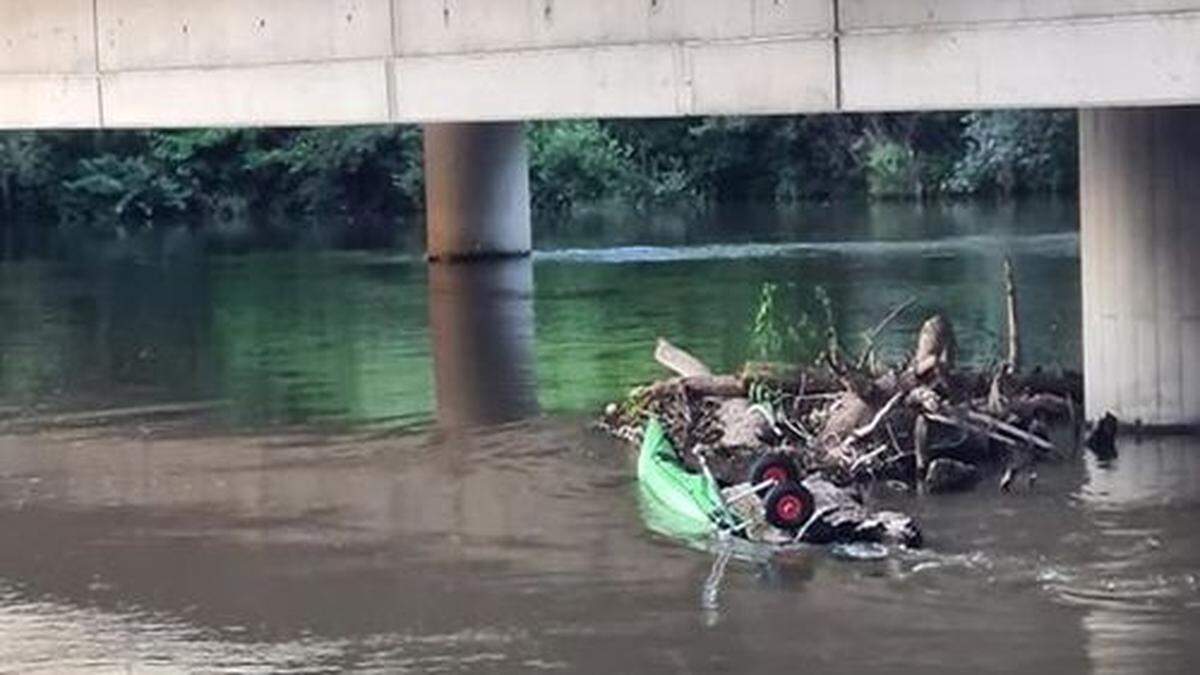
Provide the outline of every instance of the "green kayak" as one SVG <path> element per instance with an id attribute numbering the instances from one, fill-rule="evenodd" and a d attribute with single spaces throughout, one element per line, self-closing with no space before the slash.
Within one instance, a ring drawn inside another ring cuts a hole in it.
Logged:
<path id="1" fill-rule="evenodd" d="M 747 537 L 750 525 L 730 507 L 726 499 L 737 502 L 757 494 L 762 498 L 761 513 L 766 523 L 786 533 L 795 533 L 797 539 L 814 514 L 814 497 L 798 480 L 798 469 L 792 459 L 783 453 L 767 453 L 756 462 L 749 477 L 735 493 L 724 498 L 715 480 L 705 467 L 700 474 L 691 472 L 682 463 L 660 423 L 652 418 L 647 422 L 638 460 L 638 477 L 641 488 L 644 513 L 651 528 L 669 535 L 689 536 L 709 534 L 718 530 Z M 707 467 L 702 457 L 700 466 Z"/>
<path id="2" fill-rule="evenodd" d="M 669 529 L 690 533 L 699 533 L 714 530 L 722 523 L 727 521 L 726 510 L 722 503 L 717 486 L 705 475 L 689 473 L 678 459 L 671 443 L 659 422 L 652 419 L 647 423 L 638 461 L 637 474 L 643 492 L 662 520 L 670 522 Z"/>

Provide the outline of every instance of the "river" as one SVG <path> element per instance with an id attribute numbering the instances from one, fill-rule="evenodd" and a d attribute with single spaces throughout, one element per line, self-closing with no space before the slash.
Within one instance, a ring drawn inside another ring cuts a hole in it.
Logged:
<path id="1" fill-rule="evenodd" d="M 1002 260 L 1011 255 L 1017 270 L 1026 358 L 1049 367 L 1078 368 L 1080 358 L 1077 214 L 1069 203 L 816 206 L 786 214 L 735 208 L 701 217 L 584 216 L 540 226 L 533 259 L 465 268 L 429 267 L 413 251 L 297 252 L 205 257 L 177 241 L 128 258 L 0 264 L 0 598 L 0 668 L 17 672 L 537 672 L 778 672 L 1191 672 L 1200 621 L 1200 444 L 1193 439 L 1126 440 L 1113 461 L 1078 452 L 1062 464 L 1041 466 L 1036 486 L 1008 496 L 989 488 L 955 497 L 879 496 L 880 504 L 912 512 L 924 526 L 928 547 L 866 562 L 819 551 L 793 557 L 725 556 L 655 534 L 644 525 L 627 449 L 587 430 L 588 416 L 631 386 L 661 375 L 649 356 L 656 336 L 669 337 L 718 367 L 734 367 L 750 354 L 753 312 L 764 282 L 777 283 L 787 306 L 804 307 L 818 285 L 828 294 L 847 343 L 907 297 L 918 298 L 880 344 L 884 357 L 901 358 L 923 316 L 941 310 L 954 319 L 963 360 L 983 364 L 999 355 L 1003 331 Z"/>

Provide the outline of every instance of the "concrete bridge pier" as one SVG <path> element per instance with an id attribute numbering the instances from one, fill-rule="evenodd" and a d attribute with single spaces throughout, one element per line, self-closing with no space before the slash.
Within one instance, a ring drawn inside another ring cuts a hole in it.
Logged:
<path id="1" fill-rule="evenodd" d="M 1193 426 L 1200 423 L 1200 107 L 1084 110 L 1080 113 L 1081 209 L 1081 244 L 1086 398 L 1087 416 L 1092 419 L 1111 411 L 1127 424 L 1139 420 L 1147 424 Z"/>
<path id="2" fill-rule="evenodd" d="M 523 125 L 519 122 L 430 124 L 424 126 L 424 162 L 426 186 L 427 228 L 427 253 L 430 261 L 453 262 L 528 255 L 532 249 L 531 234 L 528 158 Z"/>

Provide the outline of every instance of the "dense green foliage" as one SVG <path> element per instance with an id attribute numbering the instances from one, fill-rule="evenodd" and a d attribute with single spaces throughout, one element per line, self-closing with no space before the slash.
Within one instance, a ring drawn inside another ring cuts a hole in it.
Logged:
<path id="1" fill-rule="evenodd" d="M 817 285 L 812 291 L 812 301 L 801 304 L 788 301 L 796 299 L 783 297 L 779 284 L 765 281 L 761 286 L 758 301 L 750 326 L 750 348 L 755 358 L 766 361 L 777 361 L 793 363 L 811 363 L 827 348 L 827 335 L 835 324 L 831 300 L 823 287 Z M 810 311 L 814 309 L 805 305 L 818 305 L 825 318 L 824 326 L 812 318 Z M 795 296 L 795 289 L 791 289 L 790 295 Z"/>
<path id="2" fill-rule="evenodd" d="M 964 194 L 1007 195 L 1072 189 L 1076 180 L 1074 114 L 1069 112 L 1012 112 L 704 118 L 648 121 L 573 121 L 530 124 L 531 181 L 536 209 L 558 213 L 586 203 L 609 201 L 640 207 L 668 201 L 697 205 L 743 202 L 788 203 L 858 194 L 881 198 L 918 198 Z M 421 209 L 422 189 L 420 128 L 410 126 L 319 129 L 0 133 L 0 251 L 37 250 L 50 230 L 75 230 L 118 239 L 161 223 L 186 223 L 194 227 L 235 224 L 251 229 L 320 220 L 350 232 L 393 221 L 400 215 Z M 363 242 L 353 237 L 340 242 L 349 245 Z"/>

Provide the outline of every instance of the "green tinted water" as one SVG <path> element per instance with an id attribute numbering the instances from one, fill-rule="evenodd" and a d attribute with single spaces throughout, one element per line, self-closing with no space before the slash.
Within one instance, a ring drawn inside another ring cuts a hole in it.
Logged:
<path id="1" fill-rule="evenodd" d="M 939 309 L 954 318 L 964 359 L 986 362 L 1002 339 L 1001 260 L 1010 254 L 1016 263 L 1026 355 L 1032 363 L 1079 365 L 1079 302 L 1076 218 L 1070 205 L 1041 203 L 1004 207 L 827 207 L 789 214 L 736 210 L 699 219 L 592 216 L 542 226 L 533 260 L 464 267 L 428 267 L 411 253 L 279 254 L 217 259 L 188 255 L 186 240 L 126 263 L 0 263 L 0 570 L 0 665 L 15 672 L 791 672 L 1192 672 L 1200 623 L 1200 582 L 1196 573 L 1200 462 L 1195 439 L 1123 440 L 1115 461 L 1080 455 L 1040 466 L 1037 485 L 1009 495 L 983 485 L 965 496 L 879 495 L 879 506 L 909 512 L 921 522 L 928 548 L 851 563 L 826 553 L 728 560 L 660 536 L 640 508 L 634 470 L 618 442 L 586 431 L 581 415 L 660 372 L 649 357 L 655 336 L 668 336 L 723 369 L 747 357 L 751 316 L 763 282 L 779 283 L 783 307 L 807 305 L 817 284 L 827 289 L 846 343 L 910 294 L 919 299 L 882 344 L 885 357 L 902 357 L 924 315 Z M 43 424 L 38 414 L 189 402 L 223 402 L 200 420 L 116 415 L 105 425 Z"/>
<path id="2" fill-rule="evenodd" d="M 910 295 L 919 301 L 883 339 L 882 356 L 902 359 L 922 318 L 937 310 L 955 322 L 964 359 L 983 362 L 998 355 L 1003 335 L 1002 258 L 1010 254 L 1016 262 L 1026 354 L 1034 364 L 1079 366 L 1079 303 L 1077 241 L 1074 209 L 1061 203 L 1034 203 L 1017 207 L 962 206 L 924 208 L 907 205 L 816 208 L 789 214 L 737 210 L 696 219 L 686 228 L 679 219 L 594 216 L 542 227 L 538 255 L 500 271 L 465 280 L 453 269 L 431 291 L 430 270 L 412 253 L 278 253 L 214 259 L 180 254 L 101 264 L 37 262 L 0 265 L 0 404 L 10 409 L 70 410 L 196 400 L 225 400 L 225 422 L 240 427 L 303 423 L 421 424 L 436 417 L 438 396 L 520 397 L 546 412 L 588 412 L 635 384 L 661 375 L 649 356 L 655 337 L 669 337 L 719 368 L 732 368 L 754 355 L 749 330 L 762 284 L 780 284 L 784 310 L 813 309 L 813 289 L 821 285 L 832 299 L 844 344 L 858 350 L 860 333 Z"/>

